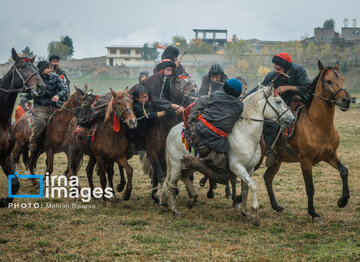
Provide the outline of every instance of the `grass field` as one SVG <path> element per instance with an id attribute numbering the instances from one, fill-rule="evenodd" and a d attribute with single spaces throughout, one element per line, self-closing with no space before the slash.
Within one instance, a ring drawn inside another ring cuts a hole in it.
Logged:
<path id="1" fill-rule="evenodd" d="M 224 197 L 224 187 L 219 185 L 212 200 L 206 198 L 207 188 L 199 188 L 199 199 L 202 205 L 191 210 L 186 209 L 187 195 L 181 181 L 177 207 L 186 214 L 183 218 L 175 217 L 170 213 L 161 213 L 150 197 L 150 179 L 142 173 L 140 163 L 136 157 L 129 161 L 134 170 L 133 192 L 130 201 L 122 201 L 122 194 L 118 193 L 112 207 L 107 209 L 101 200 L 92 200 L 88 203 L 96 207 L 91 209 L 72 208 L 71 204 L 82 204 L 81 200 L 55 199 L 16 199 L 16 203 L 32 203 L 64 205 L 68 204 L 70 208 L 48 208 L 0 209 L 0 261 L 127 261 L 131 260 L 144 261 L 152 260 L 233 261 L 360 261 L 360 253 L 360 107 L 355 107 L 346 112 L 337 111 L 335 122 L 341 137 L 339 152 L 342 161 L 349 170 L 349 184 L 351 197 L 347 206 L 343 209 L 337 208 L 336 201 L 340 197 L 342 187 L 341 180 L 338 172 L 326 164 L 320 164 L 314 167 L 315 207 L 323 219 L 323 224 L 313 224 L 307 212 L 307 199 L 299 164 L 284 164 L 274 182 L 274 188 L 279 204 L 286 208 L 283 213 L 277 213 L 271 209 L 262 177 L 264 166 L 253 175 L 258 187 L 258 195 L 260 206 L 261 225 L 255 228 L 239 211 L 232 208 L 232 202 Z M 55 175 L 61 175 L 66 165 L 66 158 L 64 154 L 57 154 L 55 161 Z M 38 193 L 29 181 L 23 180 L 19 194 Z M 0 180 L 0 196 L 5 196 L 7 191 L 7 180 L 1 169 Z M 79 173 L 80 183 L 83 187 L 87 186 L 85 171 L 86 158 Z M 42 174 L 45 169 L 45 157 L 40 157 L 38 173 Z M 94 174 L 95 186 L 100 186 L 98 177 Z M 117 174 L 114 178 L 115 185 L 120 180 Z M 201 175 L 196 175 L 196 186 Z"/>

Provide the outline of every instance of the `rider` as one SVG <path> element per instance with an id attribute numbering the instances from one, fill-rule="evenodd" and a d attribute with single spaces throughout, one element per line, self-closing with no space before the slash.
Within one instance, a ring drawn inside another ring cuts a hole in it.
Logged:
<path id="1" fill-rule="evenodd" d="M 242 83 L 237 79 L 232 78 L 226 81 L 222 90 L 219 90 L 212 93 L 205 103 L 203 102 L 199 102 L 205 105 L 203 110 L 195 104 L 193 111 L 189 118 L 189 122 L 191 137 L 193 144 L 200 156 L 200 161 L 196 158 L 189 155 L 184 156 L 184 163 L 186 168 L 202 165 L 201 161 L 205 163 L 207 166 L 220 171 L 215 173 L 228 174 L 227 152 L 230 150 L 230 146 L 227 137 L 231 131 L 236 121 L 240 116 L 243 110 L 243 105 L 239 98 L 242 91 Z M 229 176 L 225 177 L 219 177 L 222 182 L 227 183 Z M 206 96 L 202 96 L 200 101 L 206 99 Z"/>
<path id="2" fill-rule="evenodd" d="M 293 63 L 290 55 L 286 53 L 279 53 L 273 57 L 272 62 L 274 65 L 274 71 L 269 72 L 262 83 L 265 86 L 270 84 L 275 79 L 273 83 L 274 84 L 274 88 L 289 107 L 295 95 L 299 95 L 304 100 L 309 100 L 309 92 L 308 87 L 311 83 L 306 71 L 303 66 Z M 271 148 L 278 134 L 280 126 L 276 123 L 270 122 L 265 122 L 263 131 L 265 143 L 267 148 L 266 159 L 266 166 L 270 167 L 277 162 L 277 154 L 275 147 Z M 287 76 L 281 74 L 283 73 L 287 75 Z"/>
<path id="3" fill-rule="evenodd" d="M 179 60 L 178 62 L 179 50 L 174 46 L 168 46 L 164 51 L 161 57 L 162 62 L 165 59 L 169 59 L 175 63 L 176 64 L 175 75 L 176 78 L 180 76 L 180 75 L 183 76 L 189 77 L 189 75 L 185 70 L 181 64 Z M 154 75 L 158 70 L 157 67 L 155 67 L 154 71 Z"/>
<path id="4" fill-rule="evenodd" d="M 46 127 L 47 123 L 52 112 L 52 105 L 60 101 L 64 101 L 67 94 L 67 90 L 60 78 L 55 74 L 51 72 L 51 64 L 46 61 L 40 61 L 37 66 L 42 79 L 46 86 L 45 92 L 43 96 L 39 97 L 31 98 L 33 97 L 29 94 L 26 95 L 27 100 L 34 99 L 34 120 L 31 129 L 32 129 L 32 133 L 29 140 L 30 146 L 30 151 L 33 152 L 37 150 L 40 137 L 41 134 Z"/>
<path id="5" fill-rule="evenodd" d="M 199 93 L 200 96 L 204 95 L 208 95 L 218 90 L 221 90 L 223 85 L 228 79 L 228 77 L 224 72 L 223 68 L 218 64 L 213 64 L 210 68 L 208 73 L 202 77 L 202 83 L 200 88 Z"/>
<path id="6" fill-rule="evenodd" d="M 169 59 L 165 59 L 155 67 L 158 73 L 151 76 L 142 81 L 140 84 L 147 88 L 149 92 L 149 98 L 155 110 L 165 110 L 172 109 L 176 110 L 176 113 L 181 113 L 184 109 L 183 107 L 173 103 L 170 100 L 171 86 L 175 84 L 174 81 L 175 77 L 174 77 L 176 65 L 175 62 Z"/>
<path id="7" fill-rule="evenodd" d="M 149 72 L 147 71 L 141 71 L 139 75 L 139 83 L 148 77 L 149 77 Z"/>
<path id="8" fill-rule="evenodd" d="M 52 68 L 52 72 L 58 75 L 61 80 L 63 81 L 64 85 L 68 90 L 68 97 L 64 100 L 66 100 L 69 98 L 70 94 L 70 81 L 66 75 L 66 72 L 62 69 L 59 66 L 60 57 L 57 55 L 52 55 L 49 57 L 49 61 L 51 64 Z"/>
<path id="9" fill-rule="evenodd" d="M 31 107 L 31 103 L 24 97 L 23 96 L 20 100 L 19 106 L 17 108 L 15 112 L 15 121 L 18 121 L 25 113 L 29 111 Z"/>

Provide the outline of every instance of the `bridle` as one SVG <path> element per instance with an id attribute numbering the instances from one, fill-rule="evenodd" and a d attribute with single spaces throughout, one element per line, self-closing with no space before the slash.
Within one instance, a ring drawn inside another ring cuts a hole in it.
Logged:
<path id="1" fill-rule="evenodd" d="M 266 102 L 263 109 L 263 115 L 264 115 L 266 108 L 267 104 L 268 105 L 274 110 L 277 115 L 277 119 L 276 122 L 280 123 L 278 124 L 282 124 L 284 123 L 280 120 L 282 116 L 288 112 L 290 110 L 289 107 L 280 114 L 275 108 L 268 100 L 271 95 L 271 93 L 267 96 L 265 92 L 266 91 L 263 91 L 263 95 L 266 101 Z M 271 86 L 271 91 L 273 92 L 275 96 L 278 96 L 278 94 Z M 271 120 L 267 120 L 265 121 L 269 121 Z M 271 122 L 273 122 L 272 120 Z"/>
<path id="2" fill-rule="evenodd" d="M 126 120 L 123 116 L 124 113 L 128 111 L 131 112 L 133 112 L 133 109 L 128 106 L 120 112 L 117 106 L 116 105 L 118 100 L 119 100 L 123 99 L 127 101 L 130 99 L 125 95 L 121 95 L 123 96 L 115 96 L 117 97 L 113 100 L 112 105 L 114 113 L 118 118 L 124 122 L 126 122 Z"/>
<path id="3" fill-rule="evenodd" d="M 39 74 L 39 72 L 37 68 L 31 64 L 35 69 L 36 70 L 25 79 L 24 78 L 24 77 L 20 72 L 16 66 L 16 63 L 14 63 L 14 64 L 9 71 L 12 70 L 12 78 L 10 88 L 9 90 L 7 89 L 0 88 L 0 92 L 1 91 L 8 93 L 17 93 L 26 92 L 30 89 L 33 89 L 28 87 L 27 88 L 27 84 L 30 79 L 37 74 Z M 22 87 L 18 89 L 13 89 L 14 85 L 15 73 L 17 74 L 22 81 Z M 27 58 L 26 59 L 22 59 L 21 62 L 27 62 L 31 59 Z M 34 89 L 33 91 L 35 95 L 38 95 Z"/>
<path id="4" fill-rule="evenodd" d="M 319 96 L 314 93 L 312 93 L 313 96 L 323 100 L 326 101 L 331 104 L 333 103 L 337 105 L 341 108 L 343 108 L 343 106 L 334 98 L 342 91 L 344 91 L 347 97 L 350 98 L 350 95 L 347 90 L 343 87 L 342 87 L 335 92 L 332 92 L 328 84 L 324 79 L 327 73 L 332 72 L 339 74 L 334 68 L 330 67 L 325 72 L 321 77 L 322 95 L 323 96 Z M 327 92 L 330 96 L 330 98 L 327 98 L 324 90 L 325 88 Z"/>

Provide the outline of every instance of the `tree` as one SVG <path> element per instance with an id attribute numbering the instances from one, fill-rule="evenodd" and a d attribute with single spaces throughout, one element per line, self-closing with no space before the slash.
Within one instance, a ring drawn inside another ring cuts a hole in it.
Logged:
<path id="1" fill-rule="evenodd" d="M 69 57 L 70 50 L 68 46 L 59 41 L 53 41 L 49 43 L 48 48 L 48 54 L 49 58 L 51 55 L 57 55 L 62 59 L 67 59 L 68 55 Z"/>
<path id="2" fill-rule="evenodd" d="M 214 53 L 214 47 L 211 45 L 205 42 L 204 42 L 200 39 L 192 39 L 190 42 L 189 46 L 189 50 L 193 53 L 202 54 L 210 54 Z"/>
<path id="3" fill-rule="evenodd" d="M 149 47 L 149 44 L 147 43 L 145 43 L 142 49 L 141 56 L 143 59 L 148 61 L 150 60 L 154 60 L 159 56 L 159 52 L 157 51 L 155 46 Z"/>
<path id="4" fill-rule="evenodd" d="M 238 56 L 243 55 L 248 52 L 250 52 L 250 46 L 248 42 L 244 40 L 237 40 L 239 41 L 231 42 L 227 43 L 226 47 L 225 49 L 230 56 Z"/>
<path id="5" fill-rule="evenodd" d="M 335 29 L 335 20 L 331 18 L 332 19 L 329 19 L 325 20 L 324 24 L 323 25 L 323 29 Z"/>
<path id="6" fill-rule="evenodd" d="M 260 79 L 264 79 L 269 72 L 271 71 L 269 67 L 265 66 L 259 66 L 257 73 L 257 77 Z"/>
<path id="7" fill-rule="evenodd" d="M 185 38 L 186 37 L 176 35 L 172 37 L 172 41 L 173 45 L 174 45 L 179 49 L 180 53 L 182 53 L 187 50 L 188 46 L 187 41 Z"/>
<path id="8" fill-rule="evenodd" d="M 21 56 L 27 57 L 29 58 L 34 56 L 34 53 L 32 52 L 28 46 L 27 46 L 24 48 L 25 49 L 21 51 L 22 55 Z"/>
<path id="9" fill-rule="evenodd" d="M 69 52 L 68 57 L 71 58 L 73 56 L 74 52 L 73 43 L 72 39 L 69 36 L 65 35 L 67 36 L 62 36 L 61 39 L 61 43 L 69 47 Z"/>

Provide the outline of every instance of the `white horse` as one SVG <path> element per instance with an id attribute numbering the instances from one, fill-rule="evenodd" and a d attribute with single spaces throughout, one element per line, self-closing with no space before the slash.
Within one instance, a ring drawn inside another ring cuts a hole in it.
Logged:
<path id="1" fill-rule="evenodd" d="M 260 141 L 264 122 L 264 118 L 282 124 L 293 124 L 295 121 L 295 117 L 281 98 L 273 91 L 272 87 L 264 87 L 259 85 L 259 89 L 255 92 L 249 95 L 243 100 L 244 108 L 242 115 L 235 123 L 231 132 L 228 136 L 228 140 L 230 145 L 230 151 L 228 152 L 229 166 L 231 172 L 237 176 L 242 179 L 242 203 L 241 210 L 243 214 L 251 218 L 253 224 L 259 224 L 259 219 L 257 213 L 259 206 L 256 191 L 256 184 L 251 177 L 255 167 L 259 162 L 261 155 Z M 184 156 L 190 157 L 182 141 L 181 135 L 183 123 L 180 123 L 172 128 L 167 137 L 166 146 L 167 176 L 162 188 L 159 193 L 162 204 L 169 195 L 171 207 L 174 214 L 178 213 L 176 207 L 175 192 L 179 178 L 183 181 L 190 196 L 187 207 L 191 208 L 197 199 L 197 193 L 192 183 L 190 182 L 189 177 L 194 171 L 203 171 L 193 166 L 189 169 L 184 169 L 184 163 L 182 163 Z M 252 215 L 247 211 L 247 203 L 248 187 L 250 187 L 252 194 Z"/>

